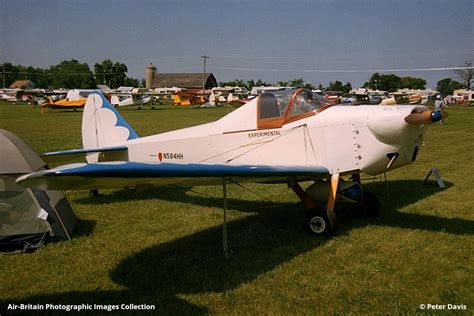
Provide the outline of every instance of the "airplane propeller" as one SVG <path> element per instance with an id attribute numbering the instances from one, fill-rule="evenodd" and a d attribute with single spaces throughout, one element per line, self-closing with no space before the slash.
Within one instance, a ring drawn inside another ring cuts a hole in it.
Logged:
<path id="1" fill-rule="evenodd" d="M 415 113 L 412 113 L 405 117 L 405 122 L 406 122 L 413 125 L 419 125 L 428 124 L 440 121 L 445 119 L 448 117 L 449 113 L 441 110 L 442 111 L 427 111 Z"/>

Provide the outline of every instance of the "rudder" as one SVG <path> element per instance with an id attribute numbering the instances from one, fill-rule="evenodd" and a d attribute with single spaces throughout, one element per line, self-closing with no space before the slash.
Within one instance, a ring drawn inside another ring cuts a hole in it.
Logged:
<path id="1" fill-rule="evenodd" d="M 120 145 L 129 140 L 139 138 L 138 134 L 133 129 L 124 119 L 120 114 L 100 92 L 94 92 L 89 95 L 84 109 L 82 123 L 82 134 L 83 148 L 86 149 L 107 147 Z M 97 159 L 88 156 L 88 161 L 90 162 Z"/>

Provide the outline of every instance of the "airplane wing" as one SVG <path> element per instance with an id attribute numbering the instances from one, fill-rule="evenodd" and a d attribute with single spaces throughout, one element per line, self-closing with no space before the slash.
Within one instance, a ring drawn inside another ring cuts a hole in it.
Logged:
<path id="1" fill-rule="evenodd" d="M 207 185 L 222 184 L 222 178 L 238 182 L 273 183 L 286 183 L 290 181 L 303 181 L 323 179 L 329 177 L 329 170 L 320 166 L 272 166 L 262 165 L 182 164 L 160 163 L 114 162 L 71 164 L 48 170 L 36 172 L 19 177 L 16 182 L 23 186 L 44 190 L 50 190 L 91 189 L 158 186 L 175 185 Z"/>

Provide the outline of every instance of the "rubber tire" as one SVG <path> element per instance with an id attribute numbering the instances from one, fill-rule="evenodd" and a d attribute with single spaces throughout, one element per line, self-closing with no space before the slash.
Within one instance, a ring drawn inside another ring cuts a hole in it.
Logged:
<path id="1" fill-rule="evenodd" d="M 335 235 L 337 227 L 332 227 L 326 214 L 326 210 L 319 207 L 311 209 L 307 212 L 306 219 L 306 226 L 308 231 L 314 235 L 320 236 L 322 235 L 331 236 Z"/>

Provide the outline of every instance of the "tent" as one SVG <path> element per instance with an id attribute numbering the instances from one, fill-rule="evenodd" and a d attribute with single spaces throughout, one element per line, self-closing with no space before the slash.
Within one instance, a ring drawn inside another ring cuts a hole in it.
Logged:
<path id="1" fill-rule="evenodd" d="M 56 239 L 67 240 L 71 238 L 71 234 L 77 223 L 77 217 L 71 205 L 61 191 L 44 191 L 27 189 L 16 184 L 15 180 L 21 175 L 49 168 L 42 159 L 23 141 L 17 136 L 0 128 L 0 251 L 10 251 L 15 250 L 30 251 L 40 246 L 47 240 Z"/>

